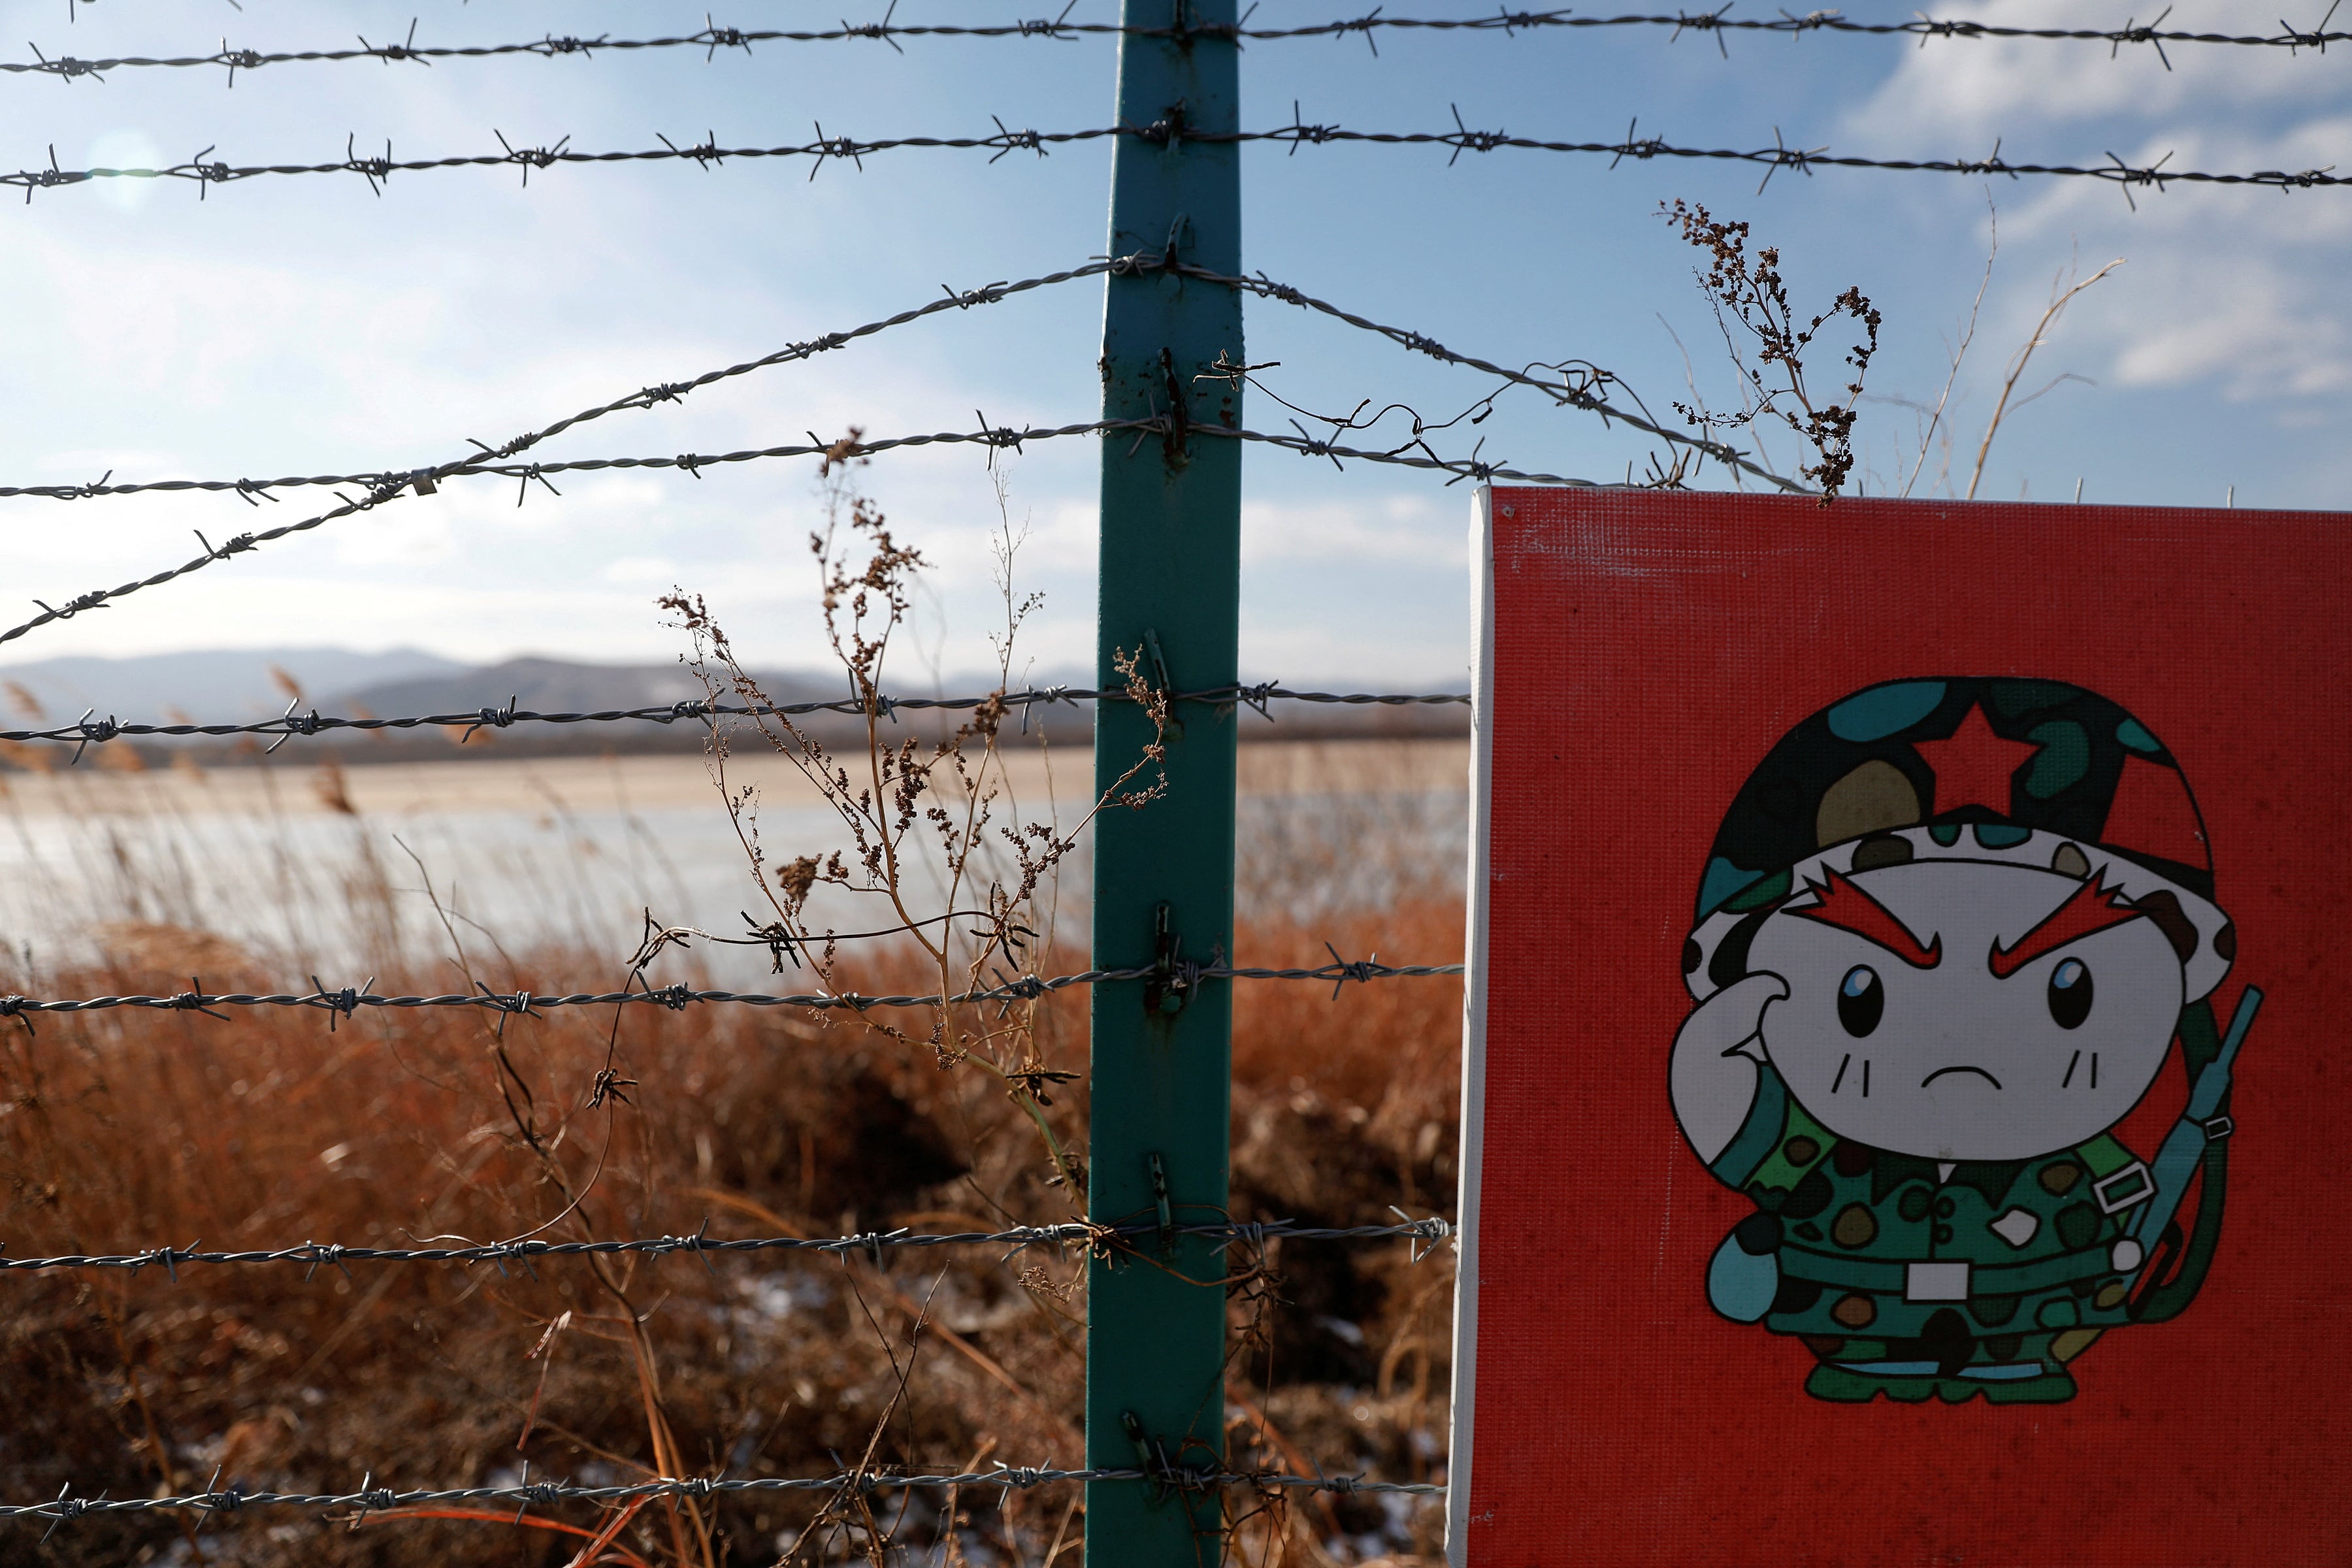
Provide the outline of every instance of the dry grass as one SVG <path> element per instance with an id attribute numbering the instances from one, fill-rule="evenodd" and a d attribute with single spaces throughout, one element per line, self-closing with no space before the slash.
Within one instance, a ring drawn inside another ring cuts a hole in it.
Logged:
<path id="1" fill-rule="evenodd" d="M 227 1268 L 11 1276 L 1 1347 L 0 1496 L 142 1495 L 219 1485 L 286 1489 L 477 1484 L 549 1477 L 621 1481 L 656 1473 L 822 1475 L 875 1447 L 877 1461 L 925 1467 L 1080 1462 L 1082 1259 L 894 1255 L 885 1268 L 815 1256 L 541 1261 L 534 1270 L 443 1265 Z M 952 1228 L 1068 1217 L 1034 1131 L 998 1085 L 859 1026 L 745 1009 L 634 1010 L 622 1021 L 573 1010 L 509 1022 L 447 1012 L 373 1013 L 330 1029 L 320 1013 L 94 1014 L 0 1026 L 0 1233 L 12 1255 L 322 1241 L 407 1247 L 427 1237 L 598 1237 L 677 1233 L 827 1235 L 898 1226 Z M 1444 980 L 1323 989 L 1292 983 L 1244 986 L 1236 997 L 1235 1214 L 1353 1225 L 1451 1208 L 1460 988 Z M 1403 1249 L 1286 1243 L 1267 1258 L 1272 1300 L 1234 1299 L 1235 1330 L 1265 1324 L 1234 1369 L 1234 1459 L 1423 1479 L 1442 1471 L 1451 1257 L 1408 1265 Z M 56 1531 L 0 1524 L 0 1560 L 50 1563 L 570 1563 L 615 1516 L 572 1504 L 468 1517 L 373 1517 L 359 1526 L 272 1511 L 194 1530 L 162 1518 L 89 1516 Z M 1400 860 L 1380 880 L 1377 908 L 1315 899 L 1355 857 L 1349 831 L 1289 835 L 1250 864 L 1239 951 L 1250 963 L 1319 962 L 1327 938 L 1344 953 L 1440 963 L 1460 952 L 1461 905 L 1448 878 Z M 889 1562 L 1037 1563 L 1083 1531 L 1066 1513 L 1075 1488 L 1020 1497 L 877 1494 Z M 646 1507 L 620 1525 L 604 1562 L 775 1563 L 820 1510 L 822 1499 L 758 1497 Z M 1249 1561 L 1355 1561 L 1401 1548 L 1434 1555 L 1438 1510 L 1334 1497 L 1252 1520 L 1238 1540 Z M 102 969 L 40 977 L 51 994 L 287 981 L 212 934 L 150 924 L 110 929 Z M 493 988 L 547 990 L 611 970 L 611 956 L 549 951 L 477 971 Z M 1084 1068 L 1084 999 L 1066 994 L 1043 1013 L 1037 1046 L 1049 1067 Z M 925 988 L 909 954 L 843 966 L 856 989 Z M 841 1528 L 812 1536 L 803 1561 L 867 1561 L 872 1540 Z M 377 988 L 444 988 L 447 970 L 413 960 Z M 628 1099 L 589 1107 L 610 1049 Z M 1065 1108 L 1083 1141 L 1083 1083 Z"/>

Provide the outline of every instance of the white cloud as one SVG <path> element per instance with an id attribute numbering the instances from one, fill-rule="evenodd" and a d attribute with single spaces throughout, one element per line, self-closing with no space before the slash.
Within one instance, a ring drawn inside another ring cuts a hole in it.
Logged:
<path id="1" fill-rule="evenodd" d="M 2075 302 L 2035 369 L 2074 369 L 2121 388 L 2209 387 L 2228 399 L 2293 405 L 2352 390 L 2352 315 L 2338 278 L 2352 229 L 2352 205 L 2344 191 L 2179 184 L 2162 190 L 2083 178 L 1991 182 L 2003 247 L 1979 345 L 2020 343 L 2047 301 L 2046 282 L 2079 255 L 2084 273 L 2117 255 L 2130 263 Z M 1880 153 L 1984 156 L 1997 137 L 2010 161 L 2098 166 L 2112 154 L 2129 166 L 2235 173 L 2352 168 L 2352 118 L 2345 115 L 2341 68 L 2317 52 L 2187 43 L 2154 47 L 2028 39 L 1937 40 L 1905 52 L 1893 71 L 1846 119 L 1840 139 Z M 2205 0 L 2176 5 L 2163 25 L 2192 31 L 2269 34 L 2278 26 L 2273 12 Z M 2049 0 L 2032 13 L 2035 26 L 2114 27 L 2119 19 L 2108 0 Z M 2011 24 L 2019 15 L 1988 0 L 1958 0 L 1937 16 Z"/>
<path id="2" fill-rule="evenodd" d="M 1246 499 L 1242 511 L 1243 552 L 1244 565 L 1301 561 L 1417 562 L 1454 571 L 1465 570 L 1467 501 L 1418 491 L 1362 500 L 1314 502 Z"/>
<path id="3" fill-rule="evenodd" d="M 1851 132 L 1874 142 L 1983 154 L 1997 135 L 2005 139 L 2004 155 L 2019 161 L 2030 154 L 2017 133 L 2107 119 L 2141 120 L 2209 115 L 2224 110 L 2282 111 L 2294 105 L 2341 102 L 2342 75 L 2332 59 L 2317 52 L 2187 43 L 2168 45 L 2161 58 L 2153 47 L 2025 38 L 1935 39 L 1903 52 L 1901 64 L 1848 121 Z M 1994 0 L 1957 0 L 1934 10 L 1939 19 L 2050 27 L 2115 28 L 2119 23 L 2113 0 L 2045 0 L 2031 8 L 2031 21 Z M 2267 36 L 2275 23 L 2239 0 L 2175 3 L 2164 25 L 2170 29 Z"/>
<path id="4" fill-rule="evenodd" d="M 2002 227 L 2021 240 L 2021 266 L 2054 266 L 2062 241 L 2074 244 L 2087 263 L 2124 255 L 2129 264 L 2075 304 L 2063 330 L 2074 343 L 2095 347 L 2106 361 L 2100 374 L 2122 386 L 2158 387 L 2209 383 L 2232 400 L 2281 402 L 2338 395 L 2352 388 L 2352 313 L 2338 279 L 2346 240 L 2352 237 L 2352 207 L 2339 192 L 2186 187 L 2136 193 L 2137 210 L 2115 211 L 2116 192 L 2084 182 L 2070 182 L 2023 205 Z M 2120 151 L 2134 163 L 2151 164 L 2168 148 L 2179 168 L 2296 170 L 2318 166 L 2352 144 L 2352 117 L 2304 123 L 2283 134 L 2260 135 L 2223 128 L 2175 132 Z M 2005 304 L 2011 317 L 2039 307 L 2019 281 Z"/>
<path id="5" fill-rule="evenodd" d="M 2200 300 L 2200 308 L 2186 319 L 2149 319 L 2121 306 L 2095 315 L 2097 327 L 2114 342 L 2116 380 L 2126 385 L 2166 386 L 2208 378 L 2220 382 L 2229 397 L 2242 400 L 2312 397 L 2352 391 L 2352 341 L 2342 310 L 2315 297 L 2301 278 L 2258 260 L 2232 269 L 2225 279 L 2207 279 L 2208 288 L 2176 261 L 2155 285 Z"/>

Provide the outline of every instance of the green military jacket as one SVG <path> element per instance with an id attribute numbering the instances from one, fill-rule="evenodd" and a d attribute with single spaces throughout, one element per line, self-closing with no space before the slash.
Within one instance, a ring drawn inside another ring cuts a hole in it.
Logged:
<path id="1" fill-rule="evenodd" d="M 1938 1163 L 1839 1140 L 1802 1110 L 1771 1067 L 1759 1064 L 1758 1094 L 1747 1120 L 1709 1170 L 1778 1221 L 1779 1288 L 1765 1322 L 1772 1331 L 1804 1336 L 1822 1355 L 1860 1361 L 1915 1350 L 1920 1339 L 1952 1341 L 1959 1328 L 1948 1314 L 1961 1312 L 1979 1363 L 2042 1355 L 2058 1335 L 2057 1359 L 2066 1360 L 2104 1329 L 2126 1321 L 2126 1297 L 2144 1253 L 2126 1227 L 2155 1189 L 2146 1166 L 2112 1136 L 2024 1161 Z"/>

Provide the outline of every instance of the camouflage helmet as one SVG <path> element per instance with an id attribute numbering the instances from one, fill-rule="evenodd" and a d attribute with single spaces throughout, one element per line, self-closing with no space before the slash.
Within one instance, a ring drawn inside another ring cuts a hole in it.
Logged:
<path id="1" fill-rule="evenodd" d="M 1748 940 L 1769 912 L 1830 869 L 1853 874 L 1888 865 L 1938 858 L 2014 864 L 2105 880 L 2162 927 L 2183 962 L 2189 998 L 2206 995 L 2225 975 L 2235 951 L 2235 933 L 2216 901 L 2206 828 L 2176 757 L 2118 703 L 2082 688 L 2052 680 L 1974 677 L 1904 679 L 1868 687 L 1803 720 L 1769 752 L 1731 802 L 1701 877 L 1693 929 L 1682 956 L 1688 987 L 1700 999 L 1745 973 Z"/>

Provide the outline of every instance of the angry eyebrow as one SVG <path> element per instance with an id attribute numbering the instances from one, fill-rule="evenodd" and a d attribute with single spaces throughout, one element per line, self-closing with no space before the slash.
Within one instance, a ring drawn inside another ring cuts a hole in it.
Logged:
<path id="1" fill-rule="evenodd" d="M 2006 979 L 2039 957 L 2087 936 L 2147 916 L 2126 900 L 2119 890 L 2102 886 L 2103 873 L 2095 873 L 2053 911 L 2012 944 L 2005 949 L 1996 937 L 1988 956 L 1989 968 L 1996 977 Z"/>
<path id="2" fill-rule="evenodd" d="M 1940 934 L 1934 936 L 1926 946 L 1895 915 L 1843 875 L 1825 867 L 1826 886 L 1807 880 L 1803 886 L 1817 898 L 1813 904 L 1786 909 L 1784 912 L 1843 930 L 1890 952 L 1914 968 L 1936 968 L 1941 962 Z"/>

